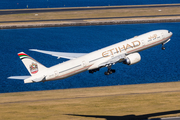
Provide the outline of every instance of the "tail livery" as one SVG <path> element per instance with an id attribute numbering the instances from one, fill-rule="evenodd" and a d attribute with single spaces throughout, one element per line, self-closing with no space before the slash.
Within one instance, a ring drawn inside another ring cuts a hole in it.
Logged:
<path id="1" fill-rule="evenodd" d="M 46 67 L 40 63 L 35 60 L 34 59 L 23 52 L 19 52 L 21 53 L 18 53 L 18 55 L 27 69 L 28 71 L 31 75 L 32 76 L 45 69 L 46 69 Z"/>
<path id="2" fill-rule="evenodd" d="M 7 78 L 10 79 L 23 79 L 25 83 L 39 82 L 45 80 L 45 76 L 43 74 L 42 76 L 42 71 L 46 70 L 47 68 L 45 66 L 38 62 L 34 59 L 23 52 L 19 52 L 21 53 L 18 53 L 18 55 L 23 63 L 30 74 L 32 76 L 12 76 Z"/>

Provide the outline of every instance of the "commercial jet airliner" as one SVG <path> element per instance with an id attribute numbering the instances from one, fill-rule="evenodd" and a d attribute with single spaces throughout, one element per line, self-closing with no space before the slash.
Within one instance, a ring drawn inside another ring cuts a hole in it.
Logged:
<path id="1" fill-rule="evenodd" d="M 51 55 L 59 58 L 63 58 L 70 59 L 70 60 L 48 68 L 43 65 L 35 60 L 34 59 L 23 52 L 18 53 L 18 55 L 22 61 L 29 72 L 31 76 L 12 76 L 7 78 L 12 79 L 20 79 L 24 80 L 24 83 L 45 82 L 45 81 L 58 80 L 66 78 L 74 75 L 88 70 L 90 72 L 88 73 L 93 73 L 97 71 L 101 68 L 106 66 L 108 70 L 103 74 L 108 75 L 116 72 L 114 71 L 116 70 L 112 69 L 111 70 L 111 66 L 117 63 L 123 62 L 124 64 L 131 65 L 138 63 L 141 59 L 139 52 L 146 49 L 162 44 L 162 49 L 164 50 L 165 49 L 164 45 L 168 42 L 170 41 L 170 37 L 172 36 L 172 32 L 171 32 L 167 30 L 155 30 L 129 39 L 115 44 L 101 49 L 87 54 L 88 53 L 71 53 L 59 52 L 40 50 L 34 49 L 30 49 L 30 51 L 34 51 L 42 53 Z"/>

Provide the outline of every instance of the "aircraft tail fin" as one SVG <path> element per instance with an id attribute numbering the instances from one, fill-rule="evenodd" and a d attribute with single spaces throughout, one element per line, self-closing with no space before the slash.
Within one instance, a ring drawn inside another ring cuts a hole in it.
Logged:
<path id="1" fill-rule="evenodd" d="M 27 69 L 28 71 L 31 75 L 32 76 L 38 73 L 39 72 L 44 70 L 47 69 L 45 66 L 35 60 L 34 59 L 23 52 L 19 52 L 21 53 L 18 53 L 18 55 Z"/>

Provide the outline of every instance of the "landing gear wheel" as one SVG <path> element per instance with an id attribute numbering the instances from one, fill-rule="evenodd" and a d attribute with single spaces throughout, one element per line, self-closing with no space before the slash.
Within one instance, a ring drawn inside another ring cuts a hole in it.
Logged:
<path id="1" fill-rule="evenodd" d="M 112 64 L 111 63 L 108 67 L 107 65 L 108 71 L 103 73 L 106 75 L 108 75 L 116 72 L 115 71 L 114 69 L 111 69 Z"/>
<path id="2" fill-rule="evenodd" d="M 104 72 L 105 75 L 109 75 L 109 72 Z"/>
<path id="3" fill-rule="evenodd" d="M 165 50 L 165 47 L 162 47 L 162 50 Z"/>
<path id="4" fill-rule="evenodd" d="M 110 70 L 113 72 L 111 73 L 115 73 L 115 70 L 114 69 Z"/>
<path id="5" fill-rule="evenodd" d="M 109 70 L 108 73 L 111 74 L 113 73 L 112 70 Z"/>
<path id="6" fill-rule="evenodd" d="M 114 69 L 113 69 L 111 69 L 109 70 L 103 74 L 108 75 L 116 72 L 115 71 Z"/>

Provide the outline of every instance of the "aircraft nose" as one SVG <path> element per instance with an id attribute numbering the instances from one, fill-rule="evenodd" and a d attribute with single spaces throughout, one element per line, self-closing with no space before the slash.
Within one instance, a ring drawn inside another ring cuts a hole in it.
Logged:
<path id="1" fill-rule="evenodd" d="M 171 36 L 174 34 L 170 31 L 168 31 L 170 37 Z"/>

